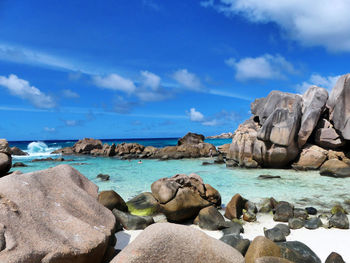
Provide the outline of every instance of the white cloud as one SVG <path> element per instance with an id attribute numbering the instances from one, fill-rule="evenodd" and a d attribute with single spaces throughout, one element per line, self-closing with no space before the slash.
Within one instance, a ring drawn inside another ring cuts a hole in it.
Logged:
<path id="1" fill-rule="evenodd" d="M 65 120 L 64 122 L 66 126 L 68 126 L 73 127 L 78 125 L 78 121 L 74 120 Z"/>
<path id="2" fill-rule="evenodd" d="M 180 84 L 185 87 L 192 90 L 200 90 L 201 86 L 201 83 L 199 79 L 195 74 L 188 72 L 188 70 L 186 69 L 180 69 L 175 72 L 172 77 Z"/>
<path id="3" fill-rule="evenodd" d="M 195 108 L 191 108 L 189 113 L 188 114 L 190 118 L 191 121 L 196 122 L 200 122 L 204 120 L 204 116 L 201 112 L 197 111 L 196 110 Z"/>
<path id="4" fill-rule="evenodd" d="M 233 58 L 226 60 L 225 63 L 236 70 L 235 78 L 240 81 L 243 81 L 253 79 L 263 79 L 261 80 L 270 79 L 282 79 L 286 77 L 284 73 L 294 73 L 296 72 L 292 64 L 283 57 L 279 55 L 274 55 L 266 54 L 259 57 L 247 57 L 242 59 L 238 61 Z"/>
<path id="5" fill-rule="evenodd" d="M 350 17 L 348 13 L 350 9 L 350 1 L 346 0 L 336 0 L 332 1 L 326 0 L 270 0 L 266 1 L 258 0 L 210 0 L 201 2 L 202 6 L 207 7 L 211 6 L 228 16 L 239 15 L 243 16 L 249 21 L 253 23 L 267 23 L 272 22 L 277 24 L 285 35 L 305 46 L 322 46 L 332 51 L 350 51 Z"/>
<path id="6" fill-rule="evenodd" d="M 80 96 L 79 94 L 69 89 L 65 89 L 61 91 L 63 92 L 62 93 L 64 97 L 69 98 L 79 98 Z"/>
<path id="7" fill-rule="evenodd" d="M 203 125 L 206 126 L 217 126 L 219 124 L 218 120 L 214 119 L 212 120 L 210 120 L 202 122 Z"/>
<path id="8" fill-rule="evenodd" d="M 94 83 L 99 87 L 129 93 L 133 93 L 136 89 L 136 87 L 133 81 L 129 79 L 120 76 L 120 75 L 114 73 L 104 77 L 98 76 L 94 76 L 93 79 Z"/>
<path id="9" fill-rule="evenodd" d="M 56 128 L 46 127 L 44 127 L 44 131 L 48 132 L 52 132 L 50 133 L 55 132 L 56 132 Z"/>
<path id="10" fill-rule="evenodd" d="M 147 88 L 151 88 L 153 90 L 157 90 L 160 86 L 161 78 L 157 75 L 151 72 L 147 71 L 141 71 L 142 81 L 142 85 Z"/>
<path id="11" fill-rule="evenodd" d="M 29 82 L 25 80 L 18 78 L 16 75 L 12 74 L 8 76 L 10 77 L 0 76 L 0 86 L 4 87 L 13 95 L 22 99 L 27 100 L 33 105 L 38 108 L 44 108 L 46 109 L 55 107 L 56 105 L 52 97 L 42 92 L 37 88 L 33 86 L 30 86 Z"/>
<path id="12" fill-rule="evenodd" d="M 309 87 L 314 85 L 325 88 L 326 89 L 330 92 L 335 85 L 338 79 L 339 79 L 341 75 L 333 76 L 322 76 L 318 74 L 312 74 L 309 79 L 309 80 L 302 83 L 303 84 L 296 85 L 296 90 L 301 93 L 304 93 Z"/>

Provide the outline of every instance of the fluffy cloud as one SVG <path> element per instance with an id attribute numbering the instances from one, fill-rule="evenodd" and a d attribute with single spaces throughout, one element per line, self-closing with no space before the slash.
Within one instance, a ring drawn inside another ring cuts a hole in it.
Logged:
<path id="1" fill-rule="evenodd" d="M 193 90 L 200 90 L 201 86 L 201 83 L 199 79 L 195 74 L 191 73 L 186 69 L 179 69 L 181 70 L 177 70 L 172 76 L 178 83 L 188 89 Z"/>
<path id="2" fill-rule="evenodd" d="M 69 89 L 66 89 L 62 90 L 62 95 L 67 98 L 79 98 L 80 96 L 79 94 Z"/>
<path id="3" fill-rule="evenodd" d="M 244 58 L 238 61 L 233 58 L 226 60 L 225 63 L 236 70 L 235 78 L 240 81 L 244 81 L 254 79 L 259 79 L 263 80 L 270 79 L 282 79 L 286 77 L 284 73 L 294 73 L 296 72 L 292 64 L 283 57 L 279 55 L 274 55 L 266 54 L 257 58 L 250 57 Z"/>
<path id="4" fill-rule="evenodd" d="M 335 85 L 337 81 L 341 75 L 333 76 L 322 76 L 318 74 L 312 74 L 309 79 L 308 81 L 303 82 L 303 83 L 296 86 L 296 90 L 301 93 L 304 93 L 310 86 L 314 85 L 325 88 L 330 92 Z"/>
<path id="5" fill-rule="evenodd" d="M 0 86 L 4 87 L 13 95 L 22 99 L 27 100 L 33 105 L 38 108 L 42 108 L 47 109 L 55 107 L 56 105 L 52 97 L 44 93 L 35 87 L 30 85 L 28 81 L 18 78 L 16 75 L 12 74 L 8 76 L 10 77 L 0 76 Z"/>
<path id="6" fill-rule="evenodd" d="M 147 88 L 149 88 L 153 90 L 157 90 L 160 86 L 161 78 L 157 75 L 151 72 L 147 71 L 141 71 L 142 81 L 142 85 Z"/>
<path id="7" fill-rule="evenodd" d="M 98 87 L 112 90 L 125 92 L 127 93 L 131 93 L 135 92 L 136 88 L 136 87 L 133 81 L 129 79 L 123 77 L 117 74 L 113 73 L 104 77 L 98 76 L 94 76 L 93 79 L 94 82 Z"/>
<path id="8" fill-rule="evenodd" d="M 277 24 L 285 35 L 305 46 L 322 46 L 333 51 L 350 51 L 350 16 L 347 14 L 350 9 L 350 1 L 346 0 L 336 0 L 332 1 L 326 0 L 271 0 L 267 1 L 257 0 L 211 0 L 204 1 L 200 4 L 205 7 L 212 7 L 228 16 L 239 15 L 243 16 L 249 21 L 253 23 L 267 23 L 272 22 Z"/>
<path id="9" fill-rule="evenodd" d="M 197 111 L 196 110 L 195 108 L 191 108 L 188 114 L 190 118 L 191 121 L 196 122 L 200 122 L 204 120 L 204 116 L 201 112 Z"/>

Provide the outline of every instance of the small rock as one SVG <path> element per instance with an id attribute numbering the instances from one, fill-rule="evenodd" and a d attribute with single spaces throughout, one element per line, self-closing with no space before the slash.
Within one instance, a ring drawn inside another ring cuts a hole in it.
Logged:
<path id="1" fill-rule="evenodd" d="M 239 219 L 242 216 L 244 207 L 246 202 L 246 200 L 239 194 L 235 194 L 237 195 L 234 195 L 228 204 L 227 204 L 224 216 L 229 219 L 231 220 L 235 218 Z"/>
<path id="2" fill-rule="evenodd" d="M 21 162 L 17 162 L 13 164 L 12 167 L 27 167 L 27 165 Z"/>
<path id="3" fill-rule="evenodd" d="M 305 209 L 308 214 L 311 215 L 316 215 L 317 213 L 317 209 L 313 207 L 306 207 Z"/>
<path id="4" fill-rule="evenodd" d="M 250 240 L 246 239 L 244 239 L 238 235 L 225 235 L 219 239 L 221 240 L 221 241 L 227 244 L 236 249 L 244 256 L 246 253 L 250 244 Z"/>
<path id="5" fill-rule="evenodd" d="M 308 214 L 306 210 L 304 209 L 298 208 L 294 208 L 294 218 L 299 218 L 307 220 L 306 219 L 308 218 Z"/>
<path id="6" fill-rule="evenodd" d="M 276 221 L 284 222 L 288 222 L 289 218 L 293 218 L 294 214 L 293 212 L 294 208 L 290 203 L 283 201 L 279 201 L 275 209 L 275 213 L 273 219 Z"/>
<path id="7" fill-rule="evenodd" d="M 288 222 L 288 227 L 289 225 L 290 229 L 299 229 L 303 227 L 304 227 L 305 223 L 305 220 L 300 218 L 290 218 Z"/>
<path id="8" fill-rule="evenodd" d="M 106 174 L 99 174 L 98 173 L 97 178 L 99 178 L 103 181 L 108 181 L 110 178 L 110 176 Z"/>
<path id="9" fill-rule="evenodd" d="M 141 216 L 150 216 L 154 215 L 158 213 L 160 209 L 157 201 L 152 194 L 153 193 L 147 192 L 145 192 L 138 195 L 127 202 L 126 203 L 127 206 L 130 213 L 134 215 Z"/>
<path id="10" fill-rule="evenodd" d="M 219 230 L 224 228 L 225 219 L 224 218 L 220 212 L 214 206 L 210 206 L 202 209 L 200 211 L 194 222 L 199 225 L 200 228 L 210 230 Z"/>
<path id="11" fill-rule="evenodd" d="M 280 257 L 281 255 L 280 248 L 273 242 L 265 237 L 261 236 L 257 236 L 252 242 L 249 247 L 245 256 L 245 263 L 255 263 L 255 259 L 265 256 L 269 256 Z"/>
<path id="12" fill-rule="evenodd" d="M 281 249 L 281 251 L 282 257 L 293 262 L 298 263 L 321 263 L 321 261 L 319 258 L 308 246 L 301 242 L 297 241 L 290 241 L 286 242 L 278 243 L 278 245 Z"/>
<path id="13" fill-rule="evenodd" d="M 252 213 L 256 214 L 258 211 L 257 207 L 256 207 L 255 203 L 251 202 L 252 201 L 247 201 L 245 204 L 244 208 L 246 208 L 244 209 Z"/>
<path id="14" fill-rule="evenodd" d="M 264 235 L 269 239 L 274 242 L 282 242 L 286 241 L 286 237 L 285 236 L 281 230 L 277 228 L 273 228 L 271 229 L 264 229 Z"/>
<path id="15" fill-rule="evenodd" d="M 333 252 L 327 257 L 327 258 L 325 262 L 326 263 L 345 263 L 345 262 L 341 256 L 342 255 L 337 254 L 339 253 Z"/>
<path id="16" fill-rule="evenodd" d="M 312 230 L 316 229 L 322 226 L 323 225 L 322 221 L 317 217 L 316 217 L 309 219 L 305 221 L 305 228 Z"/>
<path id="17" fill-rule="evenodd" d="M 339 212 L 335 213 L 337 214 L 333 214 L 329 220 L 329 226 L 341 229 L 349 229 L 349 221 L 347 216 L 346 215 L 346 214 Z"/>
<path id="18" fill-rule="evenodd" d="M 99 193 L 98 198 L 98 202 L 107 208 L 111 210 L 116 209 L 126 212 L 128 211 L 128 208 L 125 202 L 121 196 L 119 194 L 112 190 L 108 190 L 110 191 L 103 191 Z"/>
<path id="19" fill-rule="evenodd" d="M 294 263 L 286 259 L 277 257 L 265 256 L 263 257 L 261 257 L 255 260 L 255 263 Z"/>
<path id="20" fill-rule="evenodd" d="M 266 175 L 262 175 L 258 176 L 258 179 L 280 179 L 281 177 L 282 176 L 278 176 Z"/>
<path id="21" fill-rule="evenodd" d="M 274 228 L 280 229 L 285 236 L 288 236 L 290 233 L 290 229 L 288 225 L 284 224 L 277 224 Z"/>
<path id="22" fill-rule="evenodd" d="M 203 162 L 202 163 L 203 166 L 210 165 L 214 165 L 214 163 L 206 162 L 207 161 Z"/>
<path id="23" fill-rule="evenodd" d="M 144 229 L 148 226 L 154 223 L 153 217 L 147 216 L 143 217 L 134 215 L 120 211 L 116 209 L 113 209 L 112 212 L 116 218 L 116 220 L 122 224 L 125 229 L 130 230 L 135 230 Z"/>
<path id="24" fill-rule="evenodd" d="M 244 233 L 244 229 L 242 225 L 236 222 L 232 222 L 231 226 L 228 228 L 222 229 L 223 234 L 226 235 L 240 235 L 240 233 Z"/>
<path id="25" fill-rule="evenodd" d="M 243 213 L 243 220 L 247 222 L 255 222 L 257 220 L 256 215 L 256 214 L 250 211 L 246 211 L 244 212 Z"/>
<path id="26" fill-rule="evenodd" d="M 339 212 L 342 213 L 347 214 L 347 211 L 340 205 L 337 205 L 333 206 L 331 210 L 331 214 L 333 215 Z"/>

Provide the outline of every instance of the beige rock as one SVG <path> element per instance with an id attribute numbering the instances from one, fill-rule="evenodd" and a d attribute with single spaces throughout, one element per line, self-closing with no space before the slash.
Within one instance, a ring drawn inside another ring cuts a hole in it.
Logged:
<path id="1" fill-rule="evenodd" d="M 253 263 L 259 258 L 267 256 L 276 257 L 281 257 L 281 255 L 280 248 L 273 242 L 265 237 L 261 236 L 258 236 L 253 240 L 248 249 L 245 258 L 245 263 Z"/>
<path id="2" fill-rule="evenodd" d="M 115 219 L 110 211 L 97 202 L 97 186 L 95 185 L 73 168 L 67 165 L 62 165 L 41 171 L 25 174 L 13 174 L 0 179 L 0 221 L 5 230 L 6 247 L 0 252 L 0 262 L 14 263 L 31 262 L 40 262 L 44 263 L 55 262 L 99 263 L 103 262 L 111 237 L 114 233 Z"/>
<path id="3" fill-rule="evenodd" d="M 326 160 L 328 151 L 324 149 L 315 145 L 306 145 L 303 149 L 301 153 L 298 161 L 292 165 L 293 168 L 299 170 L 314 170 L 318 169 Z"/>
<path id="4" fill-rule="evenodd" d="M 350 177 L 350 166 L 344 162 L 337 159 L 332 159 L 327 161 L 321 166 L 320 170 L 320 174 L 325 176 L 338 177 L 342 178 L 346 177 Z"/>
<path id="5" fill-rule="evenodd" d="M 84 154 L 90 154 L 91 151 L 95 149 L 102 149 L 102 142 L 99 140 L 94 139 L 90 138 L 85 138 L 81 140 L 80 139 L 77 143 L 76 142 L 72 148 L 75 153 Z"/>
<path id="6" fill-rule="evenodd" d="M 283 258 L 278 257 L 264 256 L 266 257 L 261 257 L 256 259 L 255 262 L 256 263 L 293 263 L 293 262 Z"/>
<path id="7" fill-rule="evenodd" d="M 228 204 L 227 204 L 224 216 L 229 219 L 231 220 L 234 219 L 240 219 L 243 213 L 243 210 L 247 201 L 247 200 L 243 198 L 240 194 L 235 194 L 237 195 L 234 195 Z"/>
<path id="8" fill-rule="evenodd" d="M 110 263 L 179 263 L 177 262 L 188 263 L 216 262 L 225 263 L 243 263 L 244 259 L 240 252 L 228 245 L 207 235 L 201 231 L 188 226 L 166 223 L 157 223 L 148 227 L 131 243 L 118 254 Z"/>

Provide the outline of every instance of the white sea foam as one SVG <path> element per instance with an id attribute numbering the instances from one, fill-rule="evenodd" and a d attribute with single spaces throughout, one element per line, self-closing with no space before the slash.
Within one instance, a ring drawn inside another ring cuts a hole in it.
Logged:
<path id="1" fill-rule="evenodd" d="M 35 141 L 37 142 L 32 142 L 28 144 L 27 148 L 28 149 L 23 151 L 29 154 L 29 157 L 34 156 L 48 156 L 53 155 L 52 152 L 60 148 L 58 147 L 47 147 L 49 146 L 45 143 L 40 141 Z"/>

